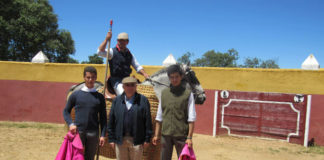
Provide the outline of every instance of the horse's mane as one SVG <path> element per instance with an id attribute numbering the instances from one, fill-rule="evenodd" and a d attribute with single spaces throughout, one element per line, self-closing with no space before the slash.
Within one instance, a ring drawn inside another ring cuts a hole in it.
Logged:
<path id="1" fill-rule="evenodd" d="M 152 78 L 159 75 L 164 73 L 167 72 L 167 68 L 164 68 L 156 72 L 152 75 L 151 74 L 151 78 Z"/>

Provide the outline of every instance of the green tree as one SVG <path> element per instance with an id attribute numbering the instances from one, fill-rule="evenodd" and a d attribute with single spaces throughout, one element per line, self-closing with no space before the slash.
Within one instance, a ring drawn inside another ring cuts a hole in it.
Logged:
<path id="1" fill-rule="evenodd" d="M 83 61 L 80 63 L 85 64 L 103 64 L 104 62 L 103 63 L 103 58 L 98 56 L 98 54 L 94 53 L 96 54 L 91 55 L 93 56 L 88 56 L 89 60 L 90 61 Z"/>
<path id="2" fill-rule="evenodd" d="M 238 60 L 239 56 L 238 52 L 234 49 L 233 48 L 228 50 L 228 51 L 224 53 L 220 52 L 216 52 L 213 50 L 207 51 L 207 52 L 203 54 L 202 58 L 195 59 L 193 65 L 192 63 L 193 66 L 212 67 L 232 67 L 251 68 L 279 68 L 279 65 L 278 65 L 276 60 L 272 59 L 266 60 L 262 60 L 258 58 L 246 58 L 243 64 L 241 65 L 237 65 L 236 61 Z M 191 58 L 194 54 L 190 52 L 188 52 L 184 54 L 179 58 L 177 60 L 178 63 L 185 63 L 191 62 Z"/>
<path id="3" fill-rule="evenodd" d="M 70 56 L 67 62 L 68 63 L 77 63 L 78 65 L 79 61 L 71 57 Z"/>
<path id="4" fill-rule="evenodd" d="M 203 66 L 214 67 L 236 67 L 236 62 L 238 59 L 239 58 L 238 53 L 235 49 L 229 49 L 228 51 L 224 53 L 220 52 L 216 52 L 213 50 L 205 52 L 202 58 L 199 58 L 195 60 L 193 66 L 200 66 L 205 67 Z"/>
<path id="5" fill-rule="evenodd" d="M 276 61 L 272 59 L 268 60 L 266 60 L 261 63 L 260 68 L 280 68 Z"/>
<path id="6" fill-rule="evenodd" d="M 243 65 L 241 65 L 238 67 L 245 68 L 279 68 L 279 66 L 276 61 L 272 59 L 266 60 L 263 61 L 263 60 L 256 58 L 246 58 Z"/>
<path id="7" fill-rule="evenodd" d="M 243 65 L 240 65 L 241 68 L 260 68 L 260 64 L 261 60 L 257 58 L 246 58 Z"/>
<path id="8" fill-rule="evenodd" d="M 74 54 L 75 50 L 74 46 L 74 42 L 69 31 L 58 29 L 57 16 L 53 13 L 53 9 L 47 0 L 1 0 L 0 3 L 0 60 L 19 61 L 30 61 L 39 51 L 43 51 L 49 59 L 50 62 L 68 62 L 70 55 Z"/>
<path id="9" fill-rule="evenodd" d="M 191 64 L 191 58 L 194 54 L 195 53 L 188 52 L 184 54 L 179 58 L 177 60 L 178 63 L 189 64 Z"/>

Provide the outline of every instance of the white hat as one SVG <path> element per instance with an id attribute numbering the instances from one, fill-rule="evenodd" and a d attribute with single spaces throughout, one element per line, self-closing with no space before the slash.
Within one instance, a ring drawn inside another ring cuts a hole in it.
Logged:
<path id="1" fill-rule="evenodd" d="M 118 35 L 117 39 L 119 40 L 120 39 L 129 40 L 128 35 L 127 33 L 123 32 L 119 34 Z"/>

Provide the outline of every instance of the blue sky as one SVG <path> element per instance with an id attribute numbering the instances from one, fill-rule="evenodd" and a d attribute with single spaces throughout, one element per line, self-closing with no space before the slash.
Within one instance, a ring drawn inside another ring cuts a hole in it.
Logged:
<path id="1" fill-rule="evenodd" d="M 58 17 L 59 28 L 69 30 L 75 43 L 76 52 L 72 57 L 80 61 L 88 61 L 88 56 L 93 55 L 104 38 L 109 28 L 109 21 L 113 18 L 113 37 L 111 45 L 115 47 L 118 33 L 123 32 L 129 33 L 130 42 L 128 47 L 141 65 L 161 65 L 163 61 L 171 52 L 177 59 L 187 52 L 195 53 L 193 59 L 199 58 L 206 52 L 210 50 L 225 52 L 229 49 L 234 48 L 239 52 L 240 59 L 237 63 L 242 64 L 245 58 L 275 59 L 281 68 L 300 68 L 303 61 L 312 53 L 320 64 L 324 67 L 324 0 L 212 0 L 208 1 L 202 0 L 136 0 L 111 1 L 107 0 L 49 0 L 49 1 Z"/>

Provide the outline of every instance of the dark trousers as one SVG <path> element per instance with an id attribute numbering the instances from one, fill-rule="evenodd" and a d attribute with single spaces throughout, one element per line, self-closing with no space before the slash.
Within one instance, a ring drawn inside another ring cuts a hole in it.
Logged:
<path id="1" fill-rule="evenodd" d="M 82 143 L 84 147 L 84 159 L 87 160 L 94 160 L 94 159 L 96 152 L 97 147 L 99 140 L 98 135 L 98 131 L 79 131 L 80 136 Z"/>
<path id="2" fill-rule="evenodd" d="M 187 137 L 182 137 L 164 136 L 162 134 L 161 141 L 161 160 L 171 160 L 172 158 L 173 146 L 175 146 L 178 158 L 179 158 L 180 155 L 185 144 L 186 138 Z"/>

